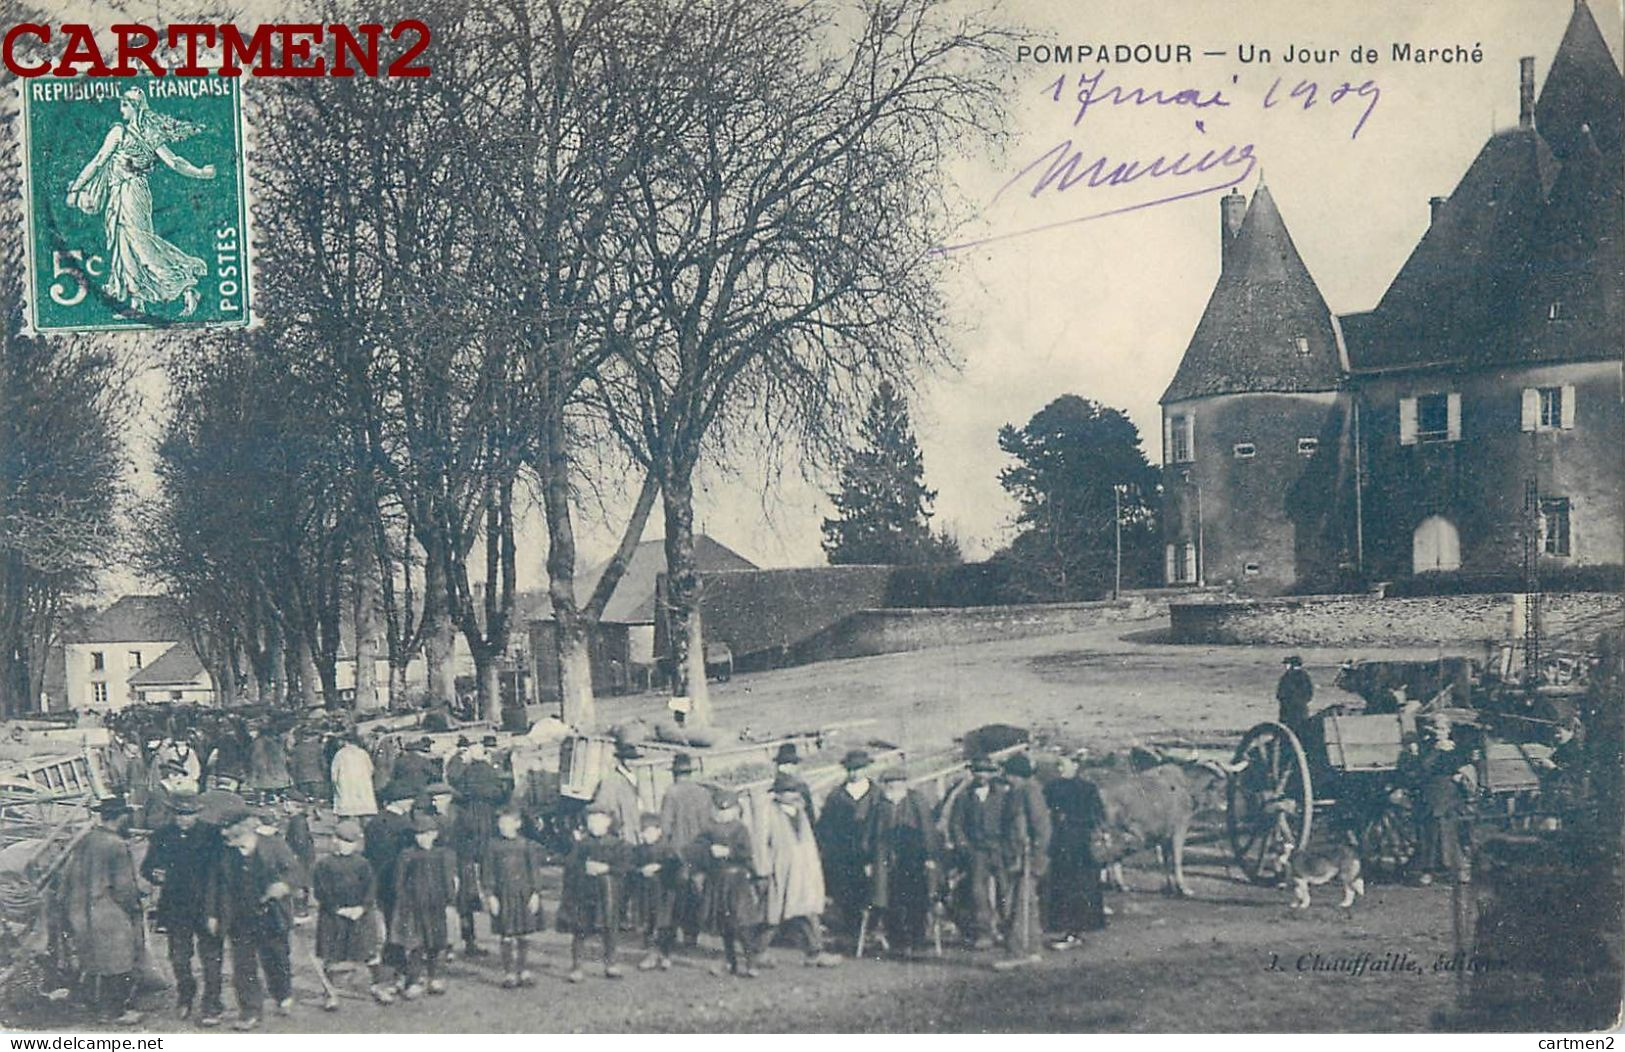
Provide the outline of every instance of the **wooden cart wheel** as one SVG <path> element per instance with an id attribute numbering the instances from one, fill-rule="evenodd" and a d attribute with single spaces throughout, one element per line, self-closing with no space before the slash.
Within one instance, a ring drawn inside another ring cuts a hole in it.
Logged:
<path id="1" fill-rule="evenodd" d="M 1376 810 L 1360 831 L 1359 844 L 1362 863 L 1366 868 L 1393 876 L 1402 875 L 1417 853 L 1419 846 L 1418 834 L 1413 808 L 1408 798 L 1401 790 L 1397 799 L 1393 796 L 1385 798 L 1383 806 Z"/>
<path id="2" fill-rule="evenodd" d="M 1234 857 L 1251 882 L 1273 885 L 1279 878 L 1279 858 L 1283 842 L 1289 838 L 1301 849 L 1308 845 L 1313 815 L 1313 789 L 1306 755 L 1296 735 L 1282 723 L 1266 722 L 1249 729 L 1235 752 L 1232 763 L 1247 765 L 1230 777 L 1227 787 L 1227 825 Z"/>

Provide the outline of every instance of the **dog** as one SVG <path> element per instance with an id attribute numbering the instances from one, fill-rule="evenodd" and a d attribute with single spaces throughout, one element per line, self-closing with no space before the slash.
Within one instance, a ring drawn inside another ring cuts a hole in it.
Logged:
<path id="1" fill-rule="evenodd" d="M 1295 896 L 1290 908 L 1307 909 L 1311 906 L 1310 887 L 1330 883 L 1335 877 L 1343 884 L 1344 896 L 1339 906 L 1344 909 L 1351 909 L 1358 897 L 1366 893 L 1359 854 L 1352 846 L 1342 844 L 1309 851 L 1297 851 L 1295 843 L 1289 839 L 1283 842 L 1279 859 L 1279 870 L 1292 885 Z"/>

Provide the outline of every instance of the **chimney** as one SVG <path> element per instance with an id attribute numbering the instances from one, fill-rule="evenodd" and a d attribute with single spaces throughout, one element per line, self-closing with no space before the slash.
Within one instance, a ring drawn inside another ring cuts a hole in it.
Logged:
<path id="1" fill-rule="evenodd" d="M 1447 198 L 1443 196 L 1431 196 L 1428 201 L 1430 212 L 1430 225 L 1436 222 L 1441 208 L 1445 203 Z"/>
<path id="2" fill-rule="evenodd" d="M 1534 82 L 1534 56 L 1520 57 L 1519 108 L 1519 127 L 1526 129 L 1534 128 L 1534 101 L 1535 97 Z"/>
<path id="3" fill-rule="evenodd" d="M 1242 224 L 1247 208 L 1247 198 L 1237 191 L 1233 190 L 1220 199 L 1221 211 L 1221 271 L 1227 266 L 1232 244 Z"/>

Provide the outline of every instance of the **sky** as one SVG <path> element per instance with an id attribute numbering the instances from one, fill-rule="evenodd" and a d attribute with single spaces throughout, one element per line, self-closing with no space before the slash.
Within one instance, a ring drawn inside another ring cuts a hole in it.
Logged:
<path id="1" fill-rule="evenodd" d="M 958 367 L 920 379 L 914 415 L 939 524 L 957 536 L 969 558 L 985 557 L 1010 539 L 1015 508 L 996 481 L 1007 460 L 995 444 L 1000 425 L 1022 423 L 1056 396 L 1073 393 L 1119 408 L 1138 426 L 1151 462 L 1161 459 L 1159 397 L 1171 378 L 1218 275 L 1219 184 L 1231 182 L 1248 195 L 1265 179 L 1310 272 L 1334 313 L 1373 307 L 1427 226 L 1429 196 L 1448 194 L 1492 132 L 1518 121 L 1518 58 L 1533 54 L 1539 88 L 1572 11 L 1572 0 L 1361 0 L 1357 2 L 1174 0 L 1005 0 L 992 17 L 1025 32 L 1031 45 L 1189 44 L 1192 61 L 1177 64 L 1015 63 L 1007 88 L 1007 141 L 1002 151 L 967 154 L 950 173 L 976 210 L 954 242 L 984 242 L 950 252 L 946 278 Z M 763 566 L 821 565 L 820 523 L 830 510 L 830 478 L 804 480 L 794 464 L 770 480 L 755 465 L 703 470 L 697 481 L 696 527 Z M 1116 186 L 1034 189 L 1053 150 L 1077 151 L 1080 168 L 1104 155 L 1107 165 L 1230 150 L 1232 160 L 1250 143 L 1253 161 Z M 584 566 L 611 552 L 632 494 L 609 490 L 582 511 L 580 530 Z M 1079 78 L 1096 76 L 1094 98 L 1134 88 L 1223 105 L 1136 105 L 1097 101 L 1078 117 Z M 161 407 L 161 380 L 148 375 L 148 422 L 131 441 L 137 493 L 151 493 L 150 442 Z M 532 508 L 520 534 L 521 585 L 544 585 L 545 531 Z M 1394 61 L 1393 44 L 1482 51 L 1482 61 L 1411 63 Z M 1619 60 L 1622 29 L 1621 0 L 1592 0 L 1590 8 Z M 249 1 L 282 21 L 301 20 L 300 4 Z M 132 0 L 124 16 L 154 22 L 174 13 Z M 1340 52 L 1325 63 L 1288 63 L 1287 49 Z M 1353 63 L 1348 55 L 1356 47 L 1377 49 L 1376 63 Z M 1247 47 L 1270 50 L 1271 62 L 1240 60 Z M 644 537 L 662 536 L 657 512 Z M 118 574 L 114 591 L 140 585 Z"/>

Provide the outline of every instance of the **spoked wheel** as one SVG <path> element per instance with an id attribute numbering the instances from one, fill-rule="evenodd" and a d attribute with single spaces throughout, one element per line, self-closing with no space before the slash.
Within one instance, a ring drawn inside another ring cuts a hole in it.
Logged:
<path id="1" fill-rule="evenodd" d="M 1296 735 L 1284 725 L 1268 721 L 1249 730 L 1234 754 L 1232 765 L 1246 764 L 1227 781 L 1227 826 L 1235 859 L 1250 881 L 1271 885 L 1279 879 L 1282 843 L 1289 838 L 1300 848 L 1308 844 L 1313 814 L 1313 790 L 1306 755 Z"/>
<path id="2" fill-rule="evenodd" d="M 1360 853 L 1363 864 L 1370 869 L 1392 876 L 1402 875 L 1415 857 L 1419 847 L 1418 836 L 1414 812 L 1408 797 L 1401 789 L 1386 797 L 1360 831 Z"/>

